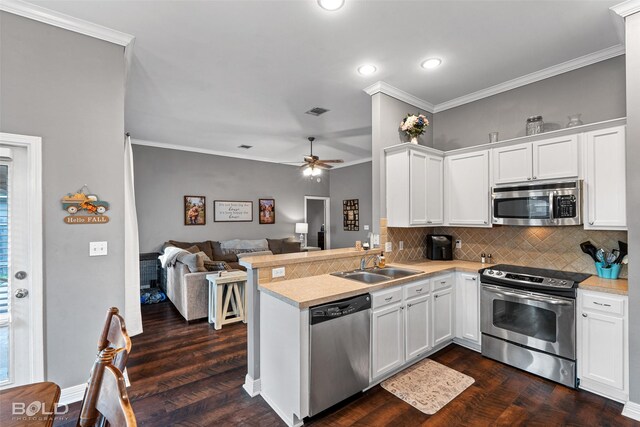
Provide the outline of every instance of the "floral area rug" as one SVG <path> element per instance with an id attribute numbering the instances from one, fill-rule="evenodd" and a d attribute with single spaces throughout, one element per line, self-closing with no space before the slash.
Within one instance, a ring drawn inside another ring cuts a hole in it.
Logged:
<path id="1" fill-rule="evenodd" d="M 430 359 L 426 359 L 384 381 L 380 386 L 429 416 L 434 414 L 470 386 L 475 382 L 473 378 L 445 366 Z"/>

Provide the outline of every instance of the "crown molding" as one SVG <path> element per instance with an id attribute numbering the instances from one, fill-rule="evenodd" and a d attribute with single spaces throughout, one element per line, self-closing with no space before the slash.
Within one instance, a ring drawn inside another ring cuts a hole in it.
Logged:
<path id="1" fill-rule="evenodd" d="M 613 6 L 609 8 L 610 10 L 624 18 L 635 13 L 640 12 L 640 0 L 628 0 Z"/>
<path id="2" fill-rule="evenodd" d="M 248 155 L 244 153 L 234 153 L 197 147 L 187 146 L 137 139 L 132 138 L 131 143 L 135 145 L 166 149 L 189 152 L 235 158 L 270 163 L 279 164 L 298 168 L 300 166 L 284 164 L 279 161 L 274 159 Z M 333 169 L 337 169 L 342 168 L 372 161 L 371 157 L 360 159 L 335 165 Z"/>
<path id="3" fill-rule="evenodd" d="M 431 113 L 434 113 L 434 105 L 424 100 L 395 87 L 383 81 L 379 81 L 363 89 L 368 95 L 372 96 L 377 93 L 382 93 Z"/>
<path id="4" fill-rule="evenodd" d="M 620 44 L 577 58 L 567 61 L 563 63 L 534 72 L 482 90 L 475 92 L 435 105 L 434 113 L 441 112 L 465 104 L 510 90 L 552 77 L 621 55 L 625 54 L 625 49 L 623 45 Z"/>
<path id="5" fill-rule="evenodd" d="M 0 10 L 44 23 L 88 36 L 116 44 L 126 48 L 133 43 L 134 36 L 77 18 L 39 6 L 18 0 L 0 0 Z"/>

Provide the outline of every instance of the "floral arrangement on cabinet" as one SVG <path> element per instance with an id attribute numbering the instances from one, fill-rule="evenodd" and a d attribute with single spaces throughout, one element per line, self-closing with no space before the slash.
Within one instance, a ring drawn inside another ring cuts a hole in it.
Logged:
<path id="1" fill-rule="evenodd" d="M 400 129 L 404 132 L 411 138 L 410 142 L 414 144 L 418 144 L 418 136 L 422 135 L 425 131 L 428 126 L 429 126 L 429 122 L 426 116 L 422 114 L 407 114 L 400 124 Z"/>

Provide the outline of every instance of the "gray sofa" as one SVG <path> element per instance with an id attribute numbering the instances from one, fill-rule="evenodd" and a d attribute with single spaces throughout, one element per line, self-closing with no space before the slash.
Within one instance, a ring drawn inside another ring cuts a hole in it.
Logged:
<path id="1" fill-rule="evenodd" d="M 206 277 L 211 271 L 201 272 L 191 272 L 187 266 L 178 260 L 174 265 L 166 267 L 166 293 L 169 299 L 187 321 L 208 317 L 208 285 Z M 187 242 L 169 241 L 165 243 L 163 250 L 170 246 L 185 249 L 196 246 L 213 261 L 224 261 L 230 269 L 245 270 L 238 262 L 238 254 L 256 254 L 267 250 L 274 254 L 300 252 L 300 242 L 290 239 L 266 239 L 257 247 L 246 242 L 257 242 L 237 239 L 232 241 L 221 241 Z"/>

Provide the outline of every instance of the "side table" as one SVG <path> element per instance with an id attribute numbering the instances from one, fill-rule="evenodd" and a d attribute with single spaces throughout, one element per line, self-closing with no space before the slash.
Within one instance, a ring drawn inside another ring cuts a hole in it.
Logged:
<path id="1" fill-rule="evenodd" d="M 213 273 L 206 276 L 209 286 L 208 309 L 208 320 L 210 324 L 214 324 L 216 330 L 222 329 L 222 325 L 241 321 L 247 323 L 245 310 L 246 302 L 246 286 L 247 276 L 246 272 L 240 271 L 233 271 L 229 272 L 219 272 L 223 274 Z"/>

